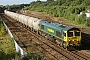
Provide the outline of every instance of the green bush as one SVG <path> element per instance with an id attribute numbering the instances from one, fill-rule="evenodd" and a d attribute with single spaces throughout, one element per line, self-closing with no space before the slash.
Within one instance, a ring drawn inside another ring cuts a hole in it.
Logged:
<path id="1" fill-rule="evenodd" d="M 87 18 L 86 20 L 86 24 L 85 25 L 90 27 L 90 18 Z"/>
<path id="2" fill-rule="evenodd" d="M 42 1 L 38 2 L 34 2 L 30 3 L 30 6 L 25 7 L 25 9 L 30 10 L 41 12 L 46 12 L 47 14 L 51 14 L 56 17 L 63 17 L 67 19 L 68 20 L 74 21 L 80 24 L 86 25 L 89 26 L 89 25 L 86 19 L 86 16 L 81 16 L 77 17 L 78 14 L 80 14 L 80 12 L 84 12 L 90 9 L 90 5 L 88 1 L 90 0 L 55 0 L 57 1 L 51 0 L 50 1 L 48 0 L 45 2 L 40 2 Z"/>
<path id="3" fill-rule="evenodd" d="M 40 54 L 29 53 L 28 55 L 22 58 L 22 60 L 44 60 L 44 57 L 39 55 Z"/>

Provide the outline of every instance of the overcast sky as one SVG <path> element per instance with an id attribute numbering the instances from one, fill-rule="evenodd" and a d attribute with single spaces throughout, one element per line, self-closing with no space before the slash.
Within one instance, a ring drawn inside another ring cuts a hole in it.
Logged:
<path id="1" fill-rule="evenodd" d="M 21 4 L 25 3 L 28 4 L 33 1 L 38 1 L 36 0 L 2 0 L 1 2 L 0 0 L 0 5 L 8 5 L 17 4 Z M 47 1 L 45 0 L 39 0 L 42 1 Z"/>

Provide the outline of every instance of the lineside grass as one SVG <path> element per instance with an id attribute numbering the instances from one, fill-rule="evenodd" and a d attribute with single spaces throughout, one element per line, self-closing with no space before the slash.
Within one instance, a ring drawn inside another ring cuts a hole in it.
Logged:
<path id="1" fill-rule="evenodd" d="M 18 59 L 18 55 L 15 50 L 14 43 L 14 42 L 7 33 L 6 35 L 1 36 L 0 39 L 0 60 L 12 60 L 13 58 Z"/>
<path id="2" fill-rule="evenodd" d="M 5 28 L 2 22 L 1 17 L 0 18 L 0 60 L 12 60 L 14 57 L 14 59 L 18 59 L 18 55 L 15 50 L 14 41 L 13 41 L 5 30 Z"/>
<path id="3" fill-rule="evenodd" d="M 28 55 L 22 58 L 20 57 L 18 53 L 17 53 L 15 49 L 14 40 L 12 38 L 11 39 L 9 35 L 5 30 L 5 28 L 2 22 L 2 21 L 0 16 L 0 60 L 44 60 L 44 57 L 39 54 L 35 53 L 36 54 L 29 52 Z M 33 46 L 32 48 L 34 48 Z"/>

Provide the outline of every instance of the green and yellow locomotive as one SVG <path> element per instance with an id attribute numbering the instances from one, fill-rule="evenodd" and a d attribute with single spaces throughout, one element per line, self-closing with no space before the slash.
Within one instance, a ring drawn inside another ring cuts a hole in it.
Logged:
<path id="1" fill-rule="evenodd" d="M 71 45 L 72 46 L 79 46 L 81 42 L 81 33 L 80 29 L 76 28 L 72 26 L 68 26 L 60 24 L 59 23 L 46 20 L 42 20 L 41 22 L 40 20 L 39 27 L 39 33 L 42 35 L 48 37 L 46 38 L 54 41 L 59 45 L 64 47 L 65 48 L 66 48 Z"/>

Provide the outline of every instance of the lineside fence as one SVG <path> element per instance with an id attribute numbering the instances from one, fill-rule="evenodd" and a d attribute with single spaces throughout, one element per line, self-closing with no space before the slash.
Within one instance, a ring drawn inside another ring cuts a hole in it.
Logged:
<path id="1" fill-rule="evenodd" d="M 27 55 L 27 51 L 26 53 L 19 45 L 14 38 L 14 37 L 10 30 L 7 26 L 3 20 L 2 20 L 6 30 L 12 39 L 13 41 L 14 39 L 15 49 L 16 47 L 16 52 L 18 52 L 19 53 L 21 57 L 23 57 Z"/>

